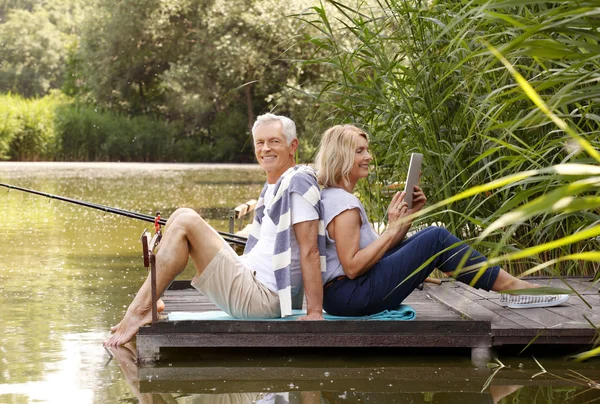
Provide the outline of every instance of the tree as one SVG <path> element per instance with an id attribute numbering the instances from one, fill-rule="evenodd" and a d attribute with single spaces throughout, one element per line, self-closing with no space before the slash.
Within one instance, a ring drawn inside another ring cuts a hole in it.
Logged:
<path id="1" fill-rule="evenodd" d="M 58 87 L 62 79 L 62 70 L 65 54 L 65 39 L 55 25 L 50 21 L 48 12 L 40 7 L 35 7 L 33 12 L 20 9 L 9 11 L 6 22 L 0 25 L 0 41 L 5 45 L 0 48 L 0 91 L 7 92 L 15 92 L 27 97 L 36 96 L 47 93 L 49 89 Z"/>

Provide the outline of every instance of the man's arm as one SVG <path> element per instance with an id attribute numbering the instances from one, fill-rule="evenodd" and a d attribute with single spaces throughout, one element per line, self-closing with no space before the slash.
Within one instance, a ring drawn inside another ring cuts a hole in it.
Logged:
<path id="1" fill-rule="evenodd" d="M 320 255 L 318 247 L 318 220 L 311 220 L 297 223 L 293 226 L 295 236 L 299 246 L 300 260 L 303 281 L 307 304 L 307 315 L 298 319 L 300 320 L 323 320 L 322 310 L 323 296 L 323 288 L 321 271 L 320 266 Z"/>

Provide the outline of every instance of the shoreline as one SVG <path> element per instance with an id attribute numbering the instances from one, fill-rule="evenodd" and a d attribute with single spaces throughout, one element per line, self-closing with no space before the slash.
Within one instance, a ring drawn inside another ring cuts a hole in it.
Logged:
<path id="1" fill-rule="evenodd" d="M 136 169 L 167 170 L 217 169 L 241 169 L 260 170 L 261 168 L 258 164 L 226 163 L 166 163 L 162 162 L 158 163 L 130 162 L 48 162 L 44 161 L 36 162 L 26 162 L 4 161 L 0 163 L 0 170 L 5 169 L 31 169 L 50 168 L 77 169 L 84 168 L 88 169 L 95 168 L 101 168 L 122 169 L 127 170 Z"/>

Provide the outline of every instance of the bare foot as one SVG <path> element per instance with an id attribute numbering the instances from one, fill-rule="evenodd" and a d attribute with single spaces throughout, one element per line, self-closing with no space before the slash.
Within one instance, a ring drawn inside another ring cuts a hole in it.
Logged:
<path id="1" fill-rule="evenodd" d="M 511 275 L 505 271 L 501 269 L 498 274 L 497 278 L 492 286 L 492 290 L 498 292 L 510 290 L 514 290 L 534 288 L 540 287 L 540 285 L 534 284 L 524 280 L 515 277 Z"/>
<path id="2" fill-rule="evenodd" d="M 157 304 L 157 312 L 160 313 L 165 310 L 165 305 L 163 301 L 160 299 L 158 299 Z M 110 327 L 110 329 L 111 333 L 115 333 L 119 327 L 121 323 L 118 323 L 117 325 Z"/>
<path id="3" fill-rule="evenodd" d="M 524 386 L 518 385 L 498 386 L 492 385 L 489 387 L 489 391 L 492 398 L 494 404 L 498 403 L 501 399 L 509 395 L 518 390 Z"/>
<path id="4" fill-rule="evenodd" d="M 536 288 L 543 287 L 540 285 L 531 283 L 527 281 L 519 279 L 517 279 L 514 283 L 510 285 L 509 289 L 515 290 L 520 289 L 525 289 Z"/>
<path id="5" fill-rule="evenodd" d="M 149 307 L 135 308 L 134 309 L 133 304 L 128 308 L 123 320 L 119 323 L 112 336 L 104 342 L 104 346 L 111 347 L 115 347 L 123 345 L 132 340 L 134 336 L 138 333 L 139 328 L 152 322 L 152 313 Z"/>

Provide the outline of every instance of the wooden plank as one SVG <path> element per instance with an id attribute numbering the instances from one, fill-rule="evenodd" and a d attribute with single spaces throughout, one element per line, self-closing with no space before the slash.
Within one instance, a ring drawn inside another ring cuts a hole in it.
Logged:
<path id="1" fill-rule="evenodd" d="M 475 301 L 463 296 L 464 290 L 449 284 L 442 287 L 430 290 L 429 293 L 433 298 L 459 314 L 473 320 L 494 322 L 495 327 L 510 328 L 518 329 L 523 327 L 512 321 L 497 315 L 492 311 L 482 306 Z"/>
<path id="2" fill-rule="evenodd" d="M 248 214 L 254 211 L 256 206 L 257 200 L 252 199 L 243 204 L 238 205 L 234 210 L 236 213 L 236 218 L 239 219 Z"/>
<path id="3" fill-rule="evenodd" d="M 181 333 L 149 334 L 140 332 L 137 338 L 138 354 L 148 343 L 161 348 L 175 347 L 180 348 L 193 348 L 200 347 L 209 348 L 236 347 L 259 348 L 289 347 L 300 348 L 331 347 L 364 348 L 387 347 L 491 347 L 491 337 L 489 333 L 409 333 L 361 334 L 339 333 L 316 334 L 312 332 L 280 333 L 224 333 L 220 332 L 188 333 Z"/>
<path id="4" fill-rule="evenodd" d="M 585 295 L 590 295 L 595 297 L 599 297 L 599 284 L 591 282 L 591 279 L 587 278 L 580 279 L 574 278 L 565 278 L 569 285 L 579 293 Z M 548 280 L 549 286 L 565 288 L 569 288 L 564 282 L 557 278 Z"/>
<path id="5" fill-rule="evenodd" d="M 589 328 L 591 327 L 584 317 L 584 315 L 595 325 L 600 326 L 600 314 L 596 314 L 599 312 L 594 312 L 585 307 L 570 305 L 568 303 L 563 305 L 554 307 L 547 308 L 547 310 L 557 315 L 568 318 L 566 320 L 556 325 L 553 327 L 570 328 Z"/>
<path id="6" fill-rule="evenodd" d="M 285 334 L 312 333 L 319 335 L 347 333 L 364 335 L 371 334 L 436 334 L 445 335 L 455 333 L 464 333 L 485 334 L 491 332 L 490 323 L 486 321 L 385 321 L 357 321 L 353 320 L 327 321 L 302 321 L 268 320 L 222 320 L 218 321 L 161 321 L 151 326 L 140 327 L 139 335 L 178 333 L 182 334 L 223 333 L 231 334 L 252 333 L 258 334 L 271 333 Z"/>
<path id="7" fill-rule="evenodd" d="M 570 295 L 569 303 L 584 308 L 590 309 L 585 302 L 582 301 L 582 297 L 592 307 L 600 305 L 600 295 L 598 292 L 598 288 L 597 284 L 593 286 L 592 283 L 587 281 L 578 279 L 574 280 L 568 279 L 569 284 L 582 296 L 573 295 L 575 294 Z M 560 279 L 552 279 L 549 285 L 555 287 L 568 288 Z"/>
<path id="8" fill-rule="evenodd" d="M 600 296 L 598 293 L 599 285 L 597 284 L 591 287 L 592 283 L 590 277 L 578 278 L 573 278 L 569 277 L 565 280 L 580 293 L 586 295 L 590 295 L 600 300 Z M 549 286 L 569 289 L 559 278 L 538 277 L 529 277 L 523 279 L 541 286 Z M 490 292 L 480 289 L 473 288 L 474 293 L 478 294 L 481 298 L 492 299 L 498 298 L 498 294 L 495 292 Z M 468 285 L 453 280 L 449 280 L 445 282 L 454 282 L 458 285 L 465 287 Z"/>
<path id="9" fill-rule="evenodd" d="M 457 283 L 457 288 L 461 289 L 462 293 L 482 306 L 493 312 L 500 317 L 507 319 L 511 322 L 520 325 L 516 329 L 523 328 L 531 328 L 536 329 L 543 328 L 543 325 L 528 318 L 523 316 L 517 311 L 509 309 L 501 305 L 497 292 L 489 292 L 473 288 L 467 285 L 461 283 Z M 492 329 L 505 328 L 514 329 L 508 322 L 501 322 L 494 320 L 492 322 Z M 495 299 L 486 299 L 481 297 L 483 293 L 493 295 Z"/>
<path id="10" fill-rule="evenodd" d="M 552 311 L 546 308 L 509 309 L 507 307 L 506 310 L 510 310 L 517 313 L 523 317 L 541 324 L 542 328 L 560 327 L 560 324 L 571 321 L 567 314 L 568 308 L 567 306 L 562 306 L 555 308 L 558 310 Z"/>
<path id="11" fill-rule="evenodd" d="M 565 304 L 559 306 L 547 308 L 521 309 L 510 309 L 502 306 L 500 300 L 500 294 L 493 292 L 488 292 L 472 288 L 463 284 L 457 283 L 457 287 L 466 292 L 463 293 L 471 293 L 478 296 L 481 300 L 477 300 L 479 304 L 497 313 L 502 316 L 511 320 L 526 328 L 542 328 L 550 327 L 573 328 L 581 328 L 582 324 L 576 324 L 584 321 L 583 316 L 584 310 L 583 306 L 577 307 L 568 302 L 579 298 L 575 296 L 571 296 L 569 301 Z M 600 321 L 600 316 L 595 315 L 591 310 L 587 314 L 595 320 Z M 492 328 L 511 328 L 501 326 L 493 321 Z M 557 283 L 549 285 L 558 287 Z M 483 296 L 486 296 L 485 301 Z"/>
<path id="12" fill-rule="evenodd" d="M 557 329 L 529 330 L 518 330 L 498 329 L 493 331 L 493 346 L 514 345 L 547 345 L 574 345 L 591 346 L 595 335 L 595 331 L 590 329 Z"/>

